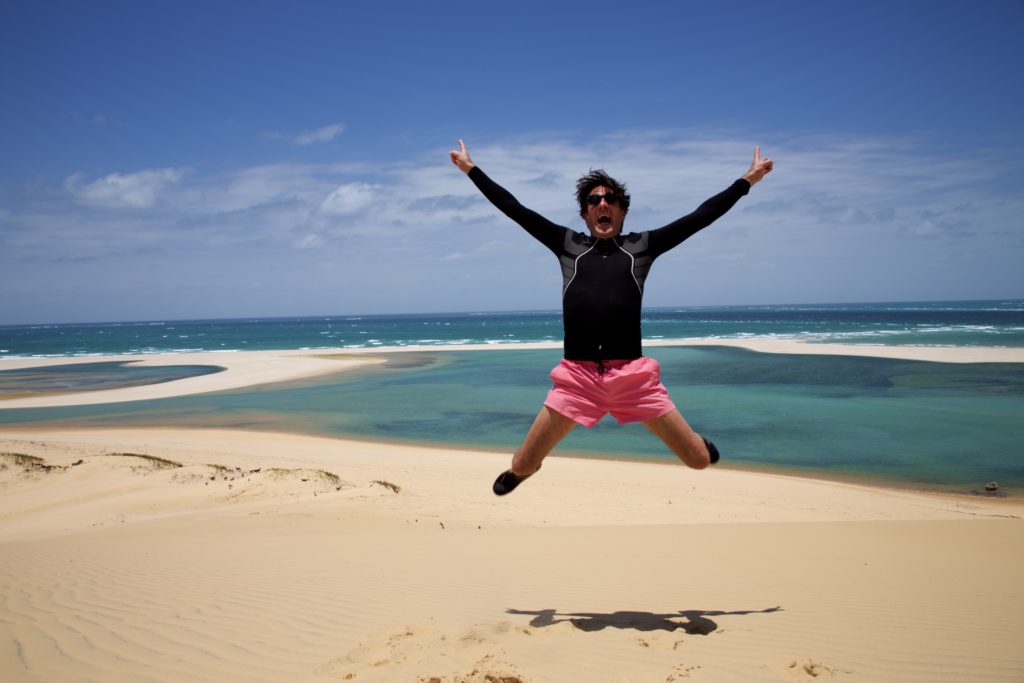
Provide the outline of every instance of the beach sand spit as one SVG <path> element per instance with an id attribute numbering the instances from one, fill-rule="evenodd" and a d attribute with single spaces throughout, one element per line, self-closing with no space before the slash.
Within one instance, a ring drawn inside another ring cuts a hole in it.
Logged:
<path id="1" fill-rule="evenodd" d="M 556 349 L 562 346 L 557 343 L 519 343 L 515 344 L 386 347 L 367 349 L 342 349 L 174 353 L 161 354 L 48 358 L 0 358 L 0 371 L 83 363 L 119 361 L 141 366 L 205 365 L 222 368 L 220 372 L 147 385 L 114 389 L 31 396 L 0 398 L 0 409 L 87 405 L 146 400 L 237 389 L 284 382 L 345 371 L 369 364 L 385 362 L 387 355 L 415 352 L 440 353 L 462 351 L 494 351 L 514 349 Z M 862 356 L 953 363 L 1024 362 L 1024 349 L 987 347 L 930 347 L 824 344 L 775 339 L 715 340 L 655 340 L 645 342 L 647 346 L 728 346 L 766 353 Z"/>
<path id="2" fill-rule="evenodd" d="M 551 457 L 543 471 L 507 498 L 494 498 L 489 485 L 509 456 L 270 433 L 164 429 L 51 431 L 6 429 L 0 433 L 0 676 L 6 682 L 320 681 L 466 683 L 741 681 L 1020 681 L 1024 676 L 1019 624 L 1024 620 L 1024 502 L 925 494 L 713 468 L 699 473 L 676 466 Z"/>

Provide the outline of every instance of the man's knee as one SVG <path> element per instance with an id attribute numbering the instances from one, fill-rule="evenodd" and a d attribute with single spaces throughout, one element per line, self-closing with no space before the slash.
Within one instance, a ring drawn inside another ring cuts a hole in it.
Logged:
<path id="1" fill-rule="evenodd" d="M 645 422 L 644 425 L 664 442 L 668 447 L 684 464 L 694 469 L 705 469 L 711 464 L 712 458 L 709 450 L 704 444 L 704 440 L 695 432 L 690 427 L 677 409 L 658 418 Z"/>
<path id="2" fill-rule="evenodd" d="M 693 469 L 701 470 L 707 468 L 711 463 L 709 454 L 705 451 L 696 453 L 691 451 L 688 457 L 683 457 L 681 454 L 680 457 L 687 466 Z"/>

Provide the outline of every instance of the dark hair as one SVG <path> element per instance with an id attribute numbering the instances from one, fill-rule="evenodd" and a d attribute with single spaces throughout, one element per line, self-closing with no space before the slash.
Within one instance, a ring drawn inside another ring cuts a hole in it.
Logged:
<path id="1" fill-rule="evenodd" d="M 606 187 L 621 196 L 621 206 L 624 213 L 629 211 L 630 197 L 625 186 L 612 178 L 602 169 L 591 169 L 589 173 L 580 178 L 577 183 L 577 197 L 581 215 L 586 214 L 587 210 L 587 198 L 593 189 L 600 186 Z"/>

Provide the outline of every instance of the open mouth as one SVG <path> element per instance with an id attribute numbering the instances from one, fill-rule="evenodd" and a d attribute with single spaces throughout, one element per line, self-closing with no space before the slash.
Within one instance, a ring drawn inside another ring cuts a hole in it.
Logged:
<path id="1" fill-rule="evenodd" d="M 597 218 L 597 223 L 601 225 L 611 225 L 611 216 L 604 215 Z"/>

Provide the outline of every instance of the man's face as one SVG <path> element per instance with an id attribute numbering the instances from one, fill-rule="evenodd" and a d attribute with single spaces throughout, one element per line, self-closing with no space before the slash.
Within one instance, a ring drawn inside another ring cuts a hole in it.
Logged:
<path id="1" fill-rule="evenodd" d="M 592 236 L 598 239 L 606 239 L 616 237 L 621 231 L 626 213 L 621 206 L 621 198 L 610 189 L 604 186 L 598 186 L 590 191 L 585 211 L 582 215 Z M 604 195 L 610 195 L 612 201 L 603 198 Z"/>

